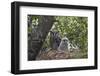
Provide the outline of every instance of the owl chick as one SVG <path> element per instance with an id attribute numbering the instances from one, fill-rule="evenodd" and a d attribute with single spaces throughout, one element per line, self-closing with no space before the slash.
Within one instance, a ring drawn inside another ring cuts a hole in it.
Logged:
<path id="1" fill-rule="evenodd" d="M 58 51 L 68 51 L 69 41 L 67 37 L 63 37 L 65 38 L 62 38 L 60 44 L 58 48 Z"/>

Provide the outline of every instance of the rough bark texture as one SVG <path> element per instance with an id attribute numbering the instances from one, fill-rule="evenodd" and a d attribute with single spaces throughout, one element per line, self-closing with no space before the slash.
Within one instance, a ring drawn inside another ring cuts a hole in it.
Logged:
<path id="1" fill-rule="evenodd" d="M 69 59 L 70 57 L 70 52 L 64 51 L 60 51 L 62 52 L 55 50 L 50 50 L 48 51 L 40 52 L 38 56 L 37 55 L 37 60 L 53 60 L 56 59 L 54 60 L 65 59 Z"/>
<path id="2" fill-rule="evenodd" d="M 40 16 L 39 21 L 39 26 L 38 24 L 37 28 L 34 28 L 31 34 L 31 37 L 30 44 L 27 44 L 31 46 L 29 50 L 28 48 L 28 60 L 35 60 L 36 58 L 36 57 L 40 51 L 40 50 L 47 35 L 53 24 L 54 19 L 53 21 L 54 18 L 51 16 Z"/>

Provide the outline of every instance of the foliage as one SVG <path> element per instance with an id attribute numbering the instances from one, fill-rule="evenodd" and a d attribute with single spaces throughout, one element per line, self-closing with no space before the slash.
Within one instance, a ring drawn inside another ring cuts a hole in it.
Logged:
<path id="1" fill-rule="evenodd" d="M 60 32 L 61 36 L 64 37 L 64 36 L 68 37 L 68 38 L 73 45 L 77 45 L 78 47 L 82 49 L 87 48 L 87 31 L 88 33 L 87 24 L 87 20 L 88 22 L 87 17 L 81 17 L 69 16 L 65 17 L 59 16 L 60 17 L 55 17 L 57 21 L 58 22 L 55 22 L 54 26 L 55 24 L 55 28 L 52 29 L 55 29 Z"/>
<path id="2" fill-rule="evenodd" d="M 75 46 L 77 46 L 81 49 L 83 50 L 87 49 L 88 42 L 86 41 L 88 40 L 87 35 L 88 31 L 87 26 L 88 28 L 87 24 L 87 20 L 88 22 L 87 17 L 82 17 L 68 16 L 66 17 L 59 16 L 55 17 L 56 21 L 55 21 L 52 29 L 50 30 L 55 31 L 53 30 L 59 31 L 60 34 L 62 38 L 65 37 L 67 37 L 69 39 L 70 43 L 71 43 Z M 49 33 L 47 38 L 48 40 L 49 37 Z"/>

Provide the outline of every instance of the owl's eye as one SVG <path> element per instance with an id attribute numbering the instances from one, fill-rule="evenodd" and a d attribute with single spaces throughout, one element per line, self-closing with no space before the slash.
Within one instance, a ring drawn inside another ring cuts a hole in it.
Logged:
<path id="1" fill-rule="evenodd" d="M 67 40 L 62 40 L 65 42 L 67 42 Z"/>

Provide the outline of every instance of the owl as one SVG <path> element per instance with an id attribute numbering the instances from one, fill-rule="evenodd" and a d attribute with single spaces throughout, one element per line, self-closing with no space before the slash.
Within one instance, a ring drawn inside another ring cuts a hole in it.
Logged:
<path id="1" fill-rule="evenodd" d="M 53 50 L 57 50 L 57 48 L 58 48 L 61 41 L 61 38 L 59 32 L 55 31 L 50 31 L 50 45 Z"/>
<path id="2" fill-rule="evenodd" d="M 65 38 L 62 38 L 60 44 L 58 48 L 58 51 L 68 51 L 69 47 L 69 41 L 67 37 L 63 37 Z"/>

